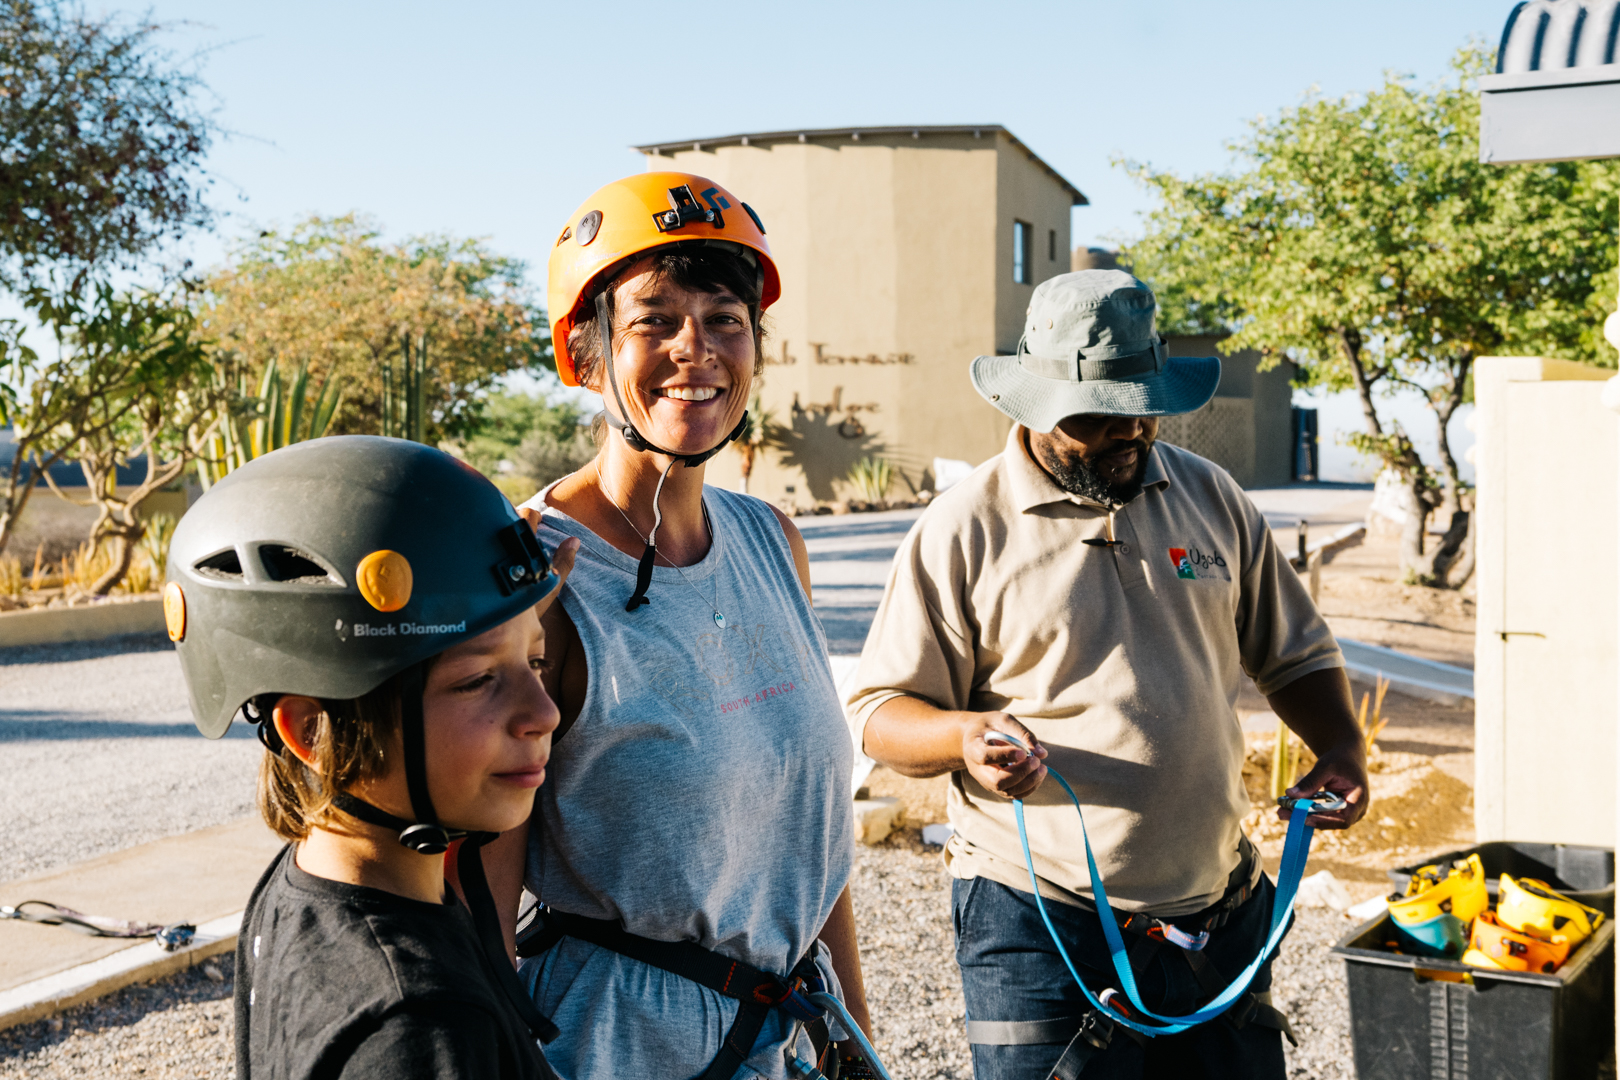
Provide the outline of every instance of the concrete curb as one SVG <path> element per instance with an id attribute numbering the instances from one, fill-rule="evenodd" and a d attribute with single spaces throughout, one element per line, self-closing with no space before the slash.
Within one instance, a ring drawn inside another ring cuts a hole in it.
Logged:
<path id="1" fill-rule="evenodd" d="M 201 925 L 190 947 L 169 953 L 153 942 L 144 942 L 89 963 L 0 992 L 0 1031 L 41 1019 L 135 983 L 147 981 L 192 967 L 212 957 L 235 949 L 242 915 L 241 911 Z"/>
<path id="2" fill-rule="evenodd" d="M 131 634 L 161 632 L 165 629 L 162 600 L 154 598 L 71 607 L 35 609 L 0 613 L 0 647 L 52 644 L 79 641 L 94 641 Z"/>
<path id="3" fill-rule="evenodd" d="M 1344 655 L 1347 672 L 1352 681 L 1372 685 L 1381 676 L 1389 681 L 1389 688 L 1394 691 L 1449 706 L 1472 704 L 1474 700 L 1473 671 L 1347 638 L 1340 638 L 1339 644 Z"/>

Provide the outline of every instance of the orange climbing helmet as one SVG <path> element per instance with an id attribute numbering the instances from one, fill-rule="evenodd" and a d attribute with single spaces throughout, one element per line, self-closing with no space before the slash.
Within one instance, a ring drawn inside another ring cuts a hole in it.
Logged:
<path id="1" fill-rule="evenodd" d="M 568 335 L 593 298 L 593 288 L 606 274 L 635 257 L 659 247 L 696 242 L 735 250 L 755 261 L 762 275 L 760 309 L 769 308 L 780 296 L 780 282 L 760 218 L 754 210 L 713 181 L 695 174 L 676 172 L 648 172 L 609 183 L 586 199 L 569 219 L 554 243 L 548 266 L 548 311 L 558 373 L 565 385 L 579 386 L 574 362 L 568 351 Z"/>

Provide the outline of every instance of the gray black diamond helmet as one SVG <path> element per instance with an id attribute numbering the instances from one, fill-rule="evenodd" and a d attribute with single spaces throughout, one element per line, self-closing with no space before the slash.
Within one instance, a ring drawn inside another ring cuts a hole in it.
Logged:
<path id="1" fill-rule="evenodd" d="M 294 444 L 248 463 L 219 482 L 182 517 L 170 545 L 164 615 L 187 681 L 195 723 L 206 737 L 221 737 L 242 705 L 261 694 L 299 694 L 327 700 L 359 698 L 401 671 L 536 605 L 556 583 L 543 549 L 502 493 L 477 471 L 442 451 L 413 442 L 369 436 L 335 436 Z"/>

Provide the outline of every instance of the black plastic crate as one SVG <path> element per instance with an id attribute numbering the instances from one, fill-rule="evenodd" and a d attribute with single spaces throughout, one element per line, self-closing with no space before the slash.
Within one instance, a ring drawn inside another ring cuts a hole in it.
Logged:
<path id="1" fill-rule="evenodd" d="M 1516 878 L 1538 879 L 1580 903 L 1602 910 L 1612 919 L 1615 912 L 1614 849 L 1589 846 L 1508 841 L 1499 841 L 1427 858 L 1420 863 L 1387 871 L 1396 893 L 1403 894 L 1413 873 L 1422 866 L 1438 864 L 1444 866 L 1473 854 L 1479 854 L 1487 879 L 1487 886 L 1492 904 L 1496 902 L 1499 876 L 1504 873 Z"/>
<path id="2" fill-rule="evenodd" d="M 1357 1080 L 1592 1080 L 1614 1044 L 1614 870 L 1613 849 L 1497 841 L 1426 860 L 1421 866 L 1480 855 L 1493 901 L 1500 873 L 1536 878 L 1611 916 L 1554 974 L 1480 969 L 1457 961 L 1401 955 L 1385 948 L 1395 935 L 1387 913 L 1360 925 L 1331 949 L 1345 960 Z M 1397 892 L 1402 892 L 1416 866 L 1389 871 Z"/>

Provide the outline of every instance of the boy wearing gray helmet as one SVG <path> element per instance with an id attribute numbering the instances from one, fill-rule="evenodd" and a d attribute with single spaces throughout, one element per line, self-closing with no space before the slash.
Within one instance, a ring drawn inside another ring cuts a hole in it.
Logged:
<path id="1" fill-rule="evenodd" d="M 399 440 L 344 436 L 298 444 L 249 463 L 218 484 L 182 520 L 171 546 L 164 606 L 200 730 L 217 739 L 239 714 L 257 725 L 266 749 L 258 801 L 266 822 L 290 843 L 262 876 L 244 914 L 236 960 L 236 1037 L 238 1077 L 552 1077 L 534 1039 L 555 1032 L 527 1001 L 504 947 L 477 849 L 527 818 L 542 779 L 559 713 L 535 675 L 544 655 L 538 617 L 560 582 L 532 532 L 490 482 L 439 450 Z M 457 841 L 464 908 L 446 889 L 446 851 Z"/>

